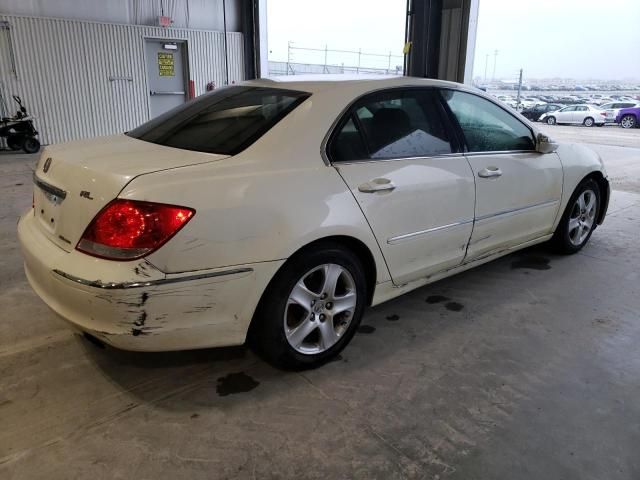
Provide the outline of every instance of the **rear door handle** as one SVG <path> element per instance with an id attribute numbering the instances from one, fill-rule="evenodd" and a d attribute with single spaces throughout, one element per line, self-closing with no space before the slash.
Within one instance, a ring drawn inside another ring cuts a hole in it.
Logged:
<path id="1" fill-rule="evenodd" d="M 488 167 L 478 172 L 478 176 L 482 178 L 496 178 L 502 176 L 502 174 L 501 170 L 497 167 Z"/>
<path id="2" fill-rule="evenodd" d="M 363 193 L 373 193 L 387 191 L 393 191 L 396 187 L 389 179 L 383 178 L 376 178 L 360 185 L 359 184 L 358 190 Z"/>

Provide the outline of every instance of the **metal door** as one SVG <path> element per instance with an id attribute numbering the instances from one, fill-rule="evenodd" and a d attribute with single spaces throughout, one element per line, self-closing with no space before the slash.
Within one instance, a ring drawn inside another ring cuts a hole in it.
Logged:
<path id="1" fill-rule="evenodd" d="M 150 119 L 155 117 L 185 102 L 187 98 L 186 92 L 185 69 L 185 46 L 184 42 L 174 42 L 165 40 L 145 39 L 145 55 L 147 66 L 147 71 L 149 94 L 149 101 Z"/>

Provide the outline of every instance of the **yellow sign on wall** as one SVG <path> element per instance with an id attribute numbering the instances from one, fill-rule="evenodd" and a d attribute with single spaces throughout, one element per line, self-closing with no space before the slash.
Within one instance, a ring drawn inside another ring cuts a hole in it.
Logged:
<path id="1" fill-rule="evenodd" d="M 174 63 L 174 54 L 170 53 L 158 52 L 158 58 L 159 76 L 175 76 Z"/>

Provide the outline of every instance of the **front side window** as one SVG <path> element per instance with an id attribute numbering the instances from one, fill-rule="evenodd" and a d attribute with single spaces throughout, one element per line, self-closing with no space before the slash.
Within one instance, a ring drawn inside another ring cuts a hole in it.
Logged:
<path id="1" fill-rule="evenodd" d="M 231 86 L 208 93 L 175 108 L 157 117 L 127 133 L 131 137 L 148 142 L 181 149 L 220 154 L 235 155 L 256 141 L 310 95 L 309 93 L 272 88 Z"/>
<path id="2" fill-rule="evenodd" d="M 469 152 L 506 151 L 535 150 L 535 143 L 531 131 L 528 127 L 502 108 L 490 101 L 479 96 L 464 92 L 452 90 L 442 90 L 442 94 L 449 108 L 459 123 L 466 141 Z"/>
<path id="3" fill-rule="evenodd" d="M 435 156 L 452 152 L 452 146 L 440 112 L 440 107 L 430 90 L 395 90 L 374 93 L 358 101 L 349 112 L 348 119 L 334 136 L 329 147 L 330 159 L 335 162 L 368 159 L 384 159 Z"/>

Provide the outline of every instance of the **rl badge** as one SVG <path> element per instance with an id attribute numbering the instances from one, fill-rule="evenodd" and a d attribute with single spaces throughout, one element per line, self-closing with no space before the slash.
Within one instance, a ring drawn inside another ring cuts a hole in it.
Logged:
<path id="1" fill-rule="evenodd" d="M 44 173 L 47 173 L 49 169 L 52 162 L 52 158 L 50 157 L 49 157 L 45 160 L 45 162 L 42 169 Z"/>

